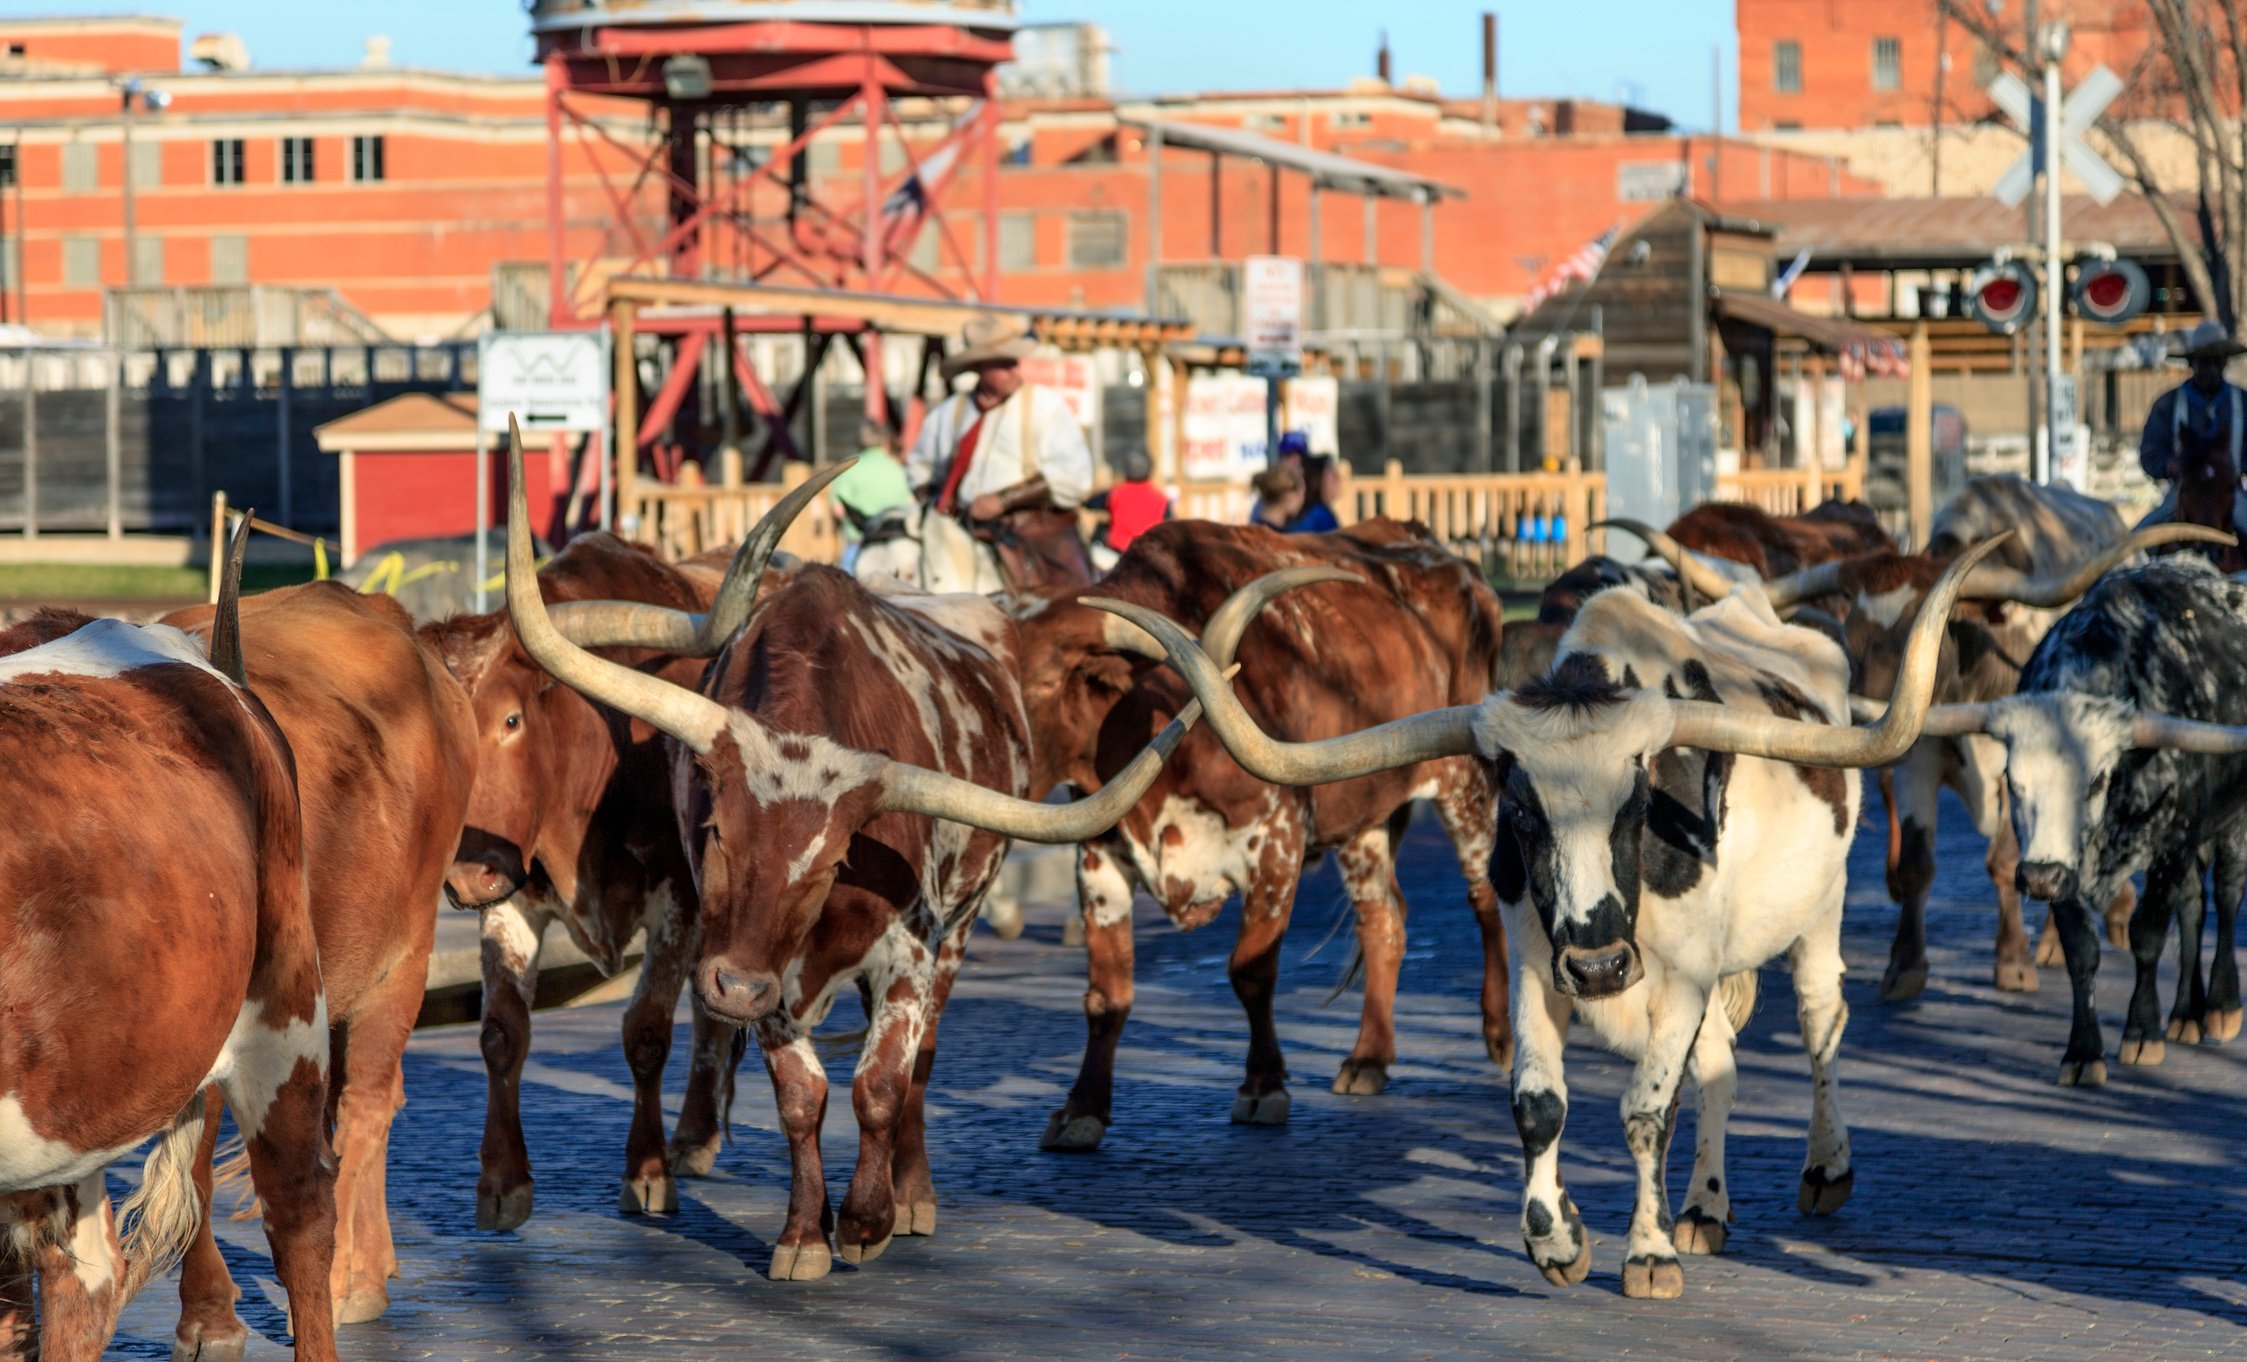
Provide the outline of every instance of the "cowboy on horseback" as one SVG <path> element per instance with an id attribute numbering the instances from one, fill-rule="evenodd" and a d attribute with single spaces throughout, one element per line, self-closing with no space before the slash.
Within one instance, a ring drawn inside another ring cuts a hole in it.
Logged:
<path id="1" fill-rule="evenodd" d="M 2178 481 L 2187 447 L 2206 447 L 2219 441 L 2228 445 L 2233 469 L 2240 468 L 2241 442 L 2247 435 L 2247 392 L 2225 380 L 2225 369 L 2230 359 L 2247 351 L 2216 322 L 2206 320 L 2186 335 L 2179 357 L 2192 366 L 2188 380 L 2158 397 L 2150 409 L 2141 442 L 2140 465 L 2150 479 L 2169 485 L 2160 504 L 2141 521 L 2141 525 L 2168 523 L 2178 516 Z M 2231 517 L 2235 529 L 2247 535 L 2247 492 L 2235 492 Z"/>
<path id="2" fill-rule="evenodd" d="M 1060 394 L 1025 382 L 1018 363 L 1036 348 L 1026 319 L 1000 314 L 978 314 L 963 327 L 962 345 L 940 367 L 946 381 L 972 371 L 974 388 L 951 395 L 930 411 L 906 463 L 907 477 L 930 510 L 922 518 L 924 587 L 986 591 L 1090 580 L 1094 577 L 1078 527 L 1076 509 L 1091 490 L 1094 463 L 1084 435 Z M 973 542 L 974 584 L 932 581 L 926 573 L 932 534 L 952 534 L 957 524 Z"/>

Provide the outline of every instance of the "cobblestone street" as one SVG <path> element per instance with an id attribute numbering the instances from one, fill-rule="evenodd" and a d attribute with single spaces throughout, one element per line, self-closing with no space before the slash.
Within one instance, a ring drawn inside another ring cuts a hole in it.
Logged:
<path id="1" fill-rule="evenodd" d="M 1305 882 L 1282 968 L 1281 1031 L 1294 1077 L 1292 1125 L 1275 1130 L 1228 1123 L 1246 1032 L 1224 974 L 1233 918 L 1182 935 L 1142 908 L 1138 999 L 1118 1062 L 1117 1125 L 1090 1157 L 1038 1153 L 1037 1136 L 1074 1075 L 1082 1043 L 1082 952 L 1062 946 L 1059 905 L 1034 906 L 1022 940 L 978 936 L 944 1025 L 928 1114 L 943 1220 L 934 1239 L 897 1239 L 878 1261 L 800 1286 L 763 1278 L 785 1203 L 788 1163 L 760 1063 L 749 1058 L 717 1177 L 683 1183 L 677 1217 L 627 1220 L 613 1210 L 630 1093 L 613 1004 L 539 1015 L 522 1099 L 537 1179 L 537 1214 L 519 1234 L 472 1230 L 485 1079 L 473 1025 L 420 1032 L 407 1056 L 409 1103 L 394 1132 L 389 1195 L 404 1271 L 385 1319 L 340 1333 L 344 1358 L 1095 1358 L 1312 1357 L 2156 1359 L 2247 1355 L 2247 1050 L 2171 1045 L 2164 1068 L 2113 1065 L 2129 959 L 2109 948 L 2099 975 L 2111 1081 L 2098 1091 L 2054 1087 L 2069 1001 L 2063 975 L 2046 970 L 2040 994 L 1999 995 L 1988 984 L 1993 917 L 1978 837 L 1946 803 L 1927 995 L 1902 1009 L 1875 999 L 1894 913 L 1883 892 L 1876 832 L 1861 830 L 1853 864 L 1842 1098 L 1855 1143 L 1855 1197 L 1836 1218 L 1812 1221 L 1794 1208 L 1811 1089 L 1783 968 L 1769 969 L 1743 1048 L 1729 1159 L 1738 1219 L 1725 1257 L 1687 1259 L 1683 1301 L 1623 1300 L 1617 1284 L 1632 1181 L 1616 1108 L 1627 1066 L 1581 1041 L 1568 1052 L 1572 1099 L 1561 1165 L 1595 1239 L 1589 1283 L 1550 1288 L 1521 1252 L 1520 1159 L 1503 1076 L 1484 1060 L 1475 1018 L 1476 938 L 1449 849 L 1430 824 L 1416 825 L 1402 856 L 1412 933 L 1398 1012 L 1401 1060 L 1383 1097 L 1337 1098 L 1326 1087 L 1355 1032 L 1356 992 L 1328 1001 L 1349 953 L 1336 876 L 1326 867 Z M 222 1226 L 258 1358 L 282 1357 L 285 1320 L 257 1226 Z M 116 1355 L 166 1358 L 177 1301 L 161 1281 L 128 1310 Z M 839 1198 L 856 1151 L 845 1055 L 833 1055 L 826 1147 L 830 1192 Z M 1680 1195 L 1692 1144 L 1686 1130 L 1672 1152 L 1672 1195 Z M 685 1026 L 670 1065 L 674 1095 L 684 1073 Z M 847 1001 L 827 1029 L 857 1024 Z"/>

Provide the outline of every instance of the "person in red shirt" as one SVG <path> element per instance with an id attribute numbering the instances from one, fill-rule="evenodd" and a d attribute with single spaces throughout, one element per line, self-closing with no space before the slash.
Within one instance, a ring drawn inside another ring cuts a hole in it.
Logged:
<path id="1" fill-rule="evenodd" d="M 1132 448 L 1125 453 L 1119 465 L 1124 480 L 1087 500 L 1089 509 L 1107 514 L 1107 522 L 1094 548 L 1094 564 L 1105 572 L 1141 533 L 1173 515 L 1173 501 L 1167 492 L 1154 483 L 1152 460 L 1143 448 Z"/>

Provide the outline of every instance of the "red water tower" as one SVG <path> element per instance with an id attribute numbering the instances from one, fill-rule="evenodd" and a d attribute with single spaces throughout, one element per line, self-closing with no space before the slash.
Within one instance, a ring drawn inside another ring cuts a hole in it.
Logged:
<path id="1" fill-rule="evenodd" d="M 530 0 L 532 29 L 549 88 L 549 312 L 556 328 L 598 325 L 601 282 L 622 273 L 992 301 L 997 283 L 998 66 L 1012 57 L 1012 0 Z M 670 363 L 640 425 L 643 447 L 664 440 L 719 324 L 714 316 L 647 317 L 641 328 L 664 337 Z M 577 166 L 591 166 L 608 203 L 599 244 L 589 255 L 571 256 L 564 188 L 565 153 L 575 142 Z M 969 163 L 979 169 L 982 195 L 966 214 L 987 224 L 975 234 L 948 221 L 946 195 Z M 805 332 L 818 356 L 833 333 L 816 318 L 743 317 L 739 330 Z M 749 403 L 763 418 L 786 422 L 779 403 L 736 350 L 733 366 Z M 856 174 L 814 176 L 812 145 L 817 138 L 857 154 Z M 910 249 L 922 231 L 936 234 L 935 269 L 915 265 Z M 854 337 L 869 373 L 882 372 L 872 336 Z M 869 408 L 882 400 L 879 384 L 869 384 Z"/>

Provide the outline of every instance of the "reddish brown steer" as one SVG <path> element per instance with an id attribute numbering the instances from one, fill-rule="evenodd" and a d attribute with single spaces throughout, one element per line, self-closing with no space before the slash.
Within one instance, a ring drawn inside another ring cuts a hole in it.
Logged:
<path id="1" fill-rule="evenodd" d="M 520 646 L 504 609 L 428 625 L 422 635 L 469 691 L 479 752 L 475 787 L 446 889 L 454 905 L 480 910 L 483 978 L 482 1047 L 489 1083 L 475 1221 L 480 1229 L 513 1229 L 530 1217 L 535 1190 L 520 1115 L 520 1076 L 528 1054 L 541 942 L 555 919 L 604 973 L 618 970 L 635 931 L 646 930 L 645 962 L 621 1029 L 635 1095 L 619 1203 L 625 1213 L 668 1213 L 676 1208 L 674 1173 L 707 1173 L 718 1151 L 720 1108 L 730 1095 L 732 1027 L 712 1024 L 698 1009 L 687 1090 L 675 1135 L 667 1152 L 660 1089 L 672 1042 L 672 1019 L 691 959 L 696 896 L 670 807 L 668 760 L 658 731 L 554 683 Z M 537 574 L 541 593 L 549 603 L 616 599 L 687 611 L 709 609 L 721 586 L 715 566 L 696 559 L 675 567 L 606 533 L 576 538 Z M 647 648 L 612 648 L 603 655 L 686 686 L 697 684 L 705 661 Z"/>
<path id="2" fill-rule="evenodd" d="M 242 649 L 252 685 L 288 739 L 298 772 L 311 909 L 333 1036 L 333 1137 L 339 1164 L 336 1186 L 337 1242 L 331 1289 L 339 1325 L 372 1320 L 388 1307 L 386 1280 L 397 1272 L 384 1195 L 390 1124 L 405 1100 L 401 1057 L 422 1001 L 442 880 L 458 840 L 473 774 L 474 736 L 466 695 L 438 659 L 418 642 L 409 615 L 389 596 L 365 595 L 337 582 L 320 582 L 257 595 L 241 603 Z M 182 1269 L 180 1355 L 209 1362 L 242 1356 L 249 1332 L 232 1308 L 239 1295 L 205 1221 Z M 193 633 L 208 633 L 214 612 L 206 605 L 168 615 L 163 622 Z M 204 1130 L 205 1159 L 218 1130 L 214 1111 Z"/>
<path id="3" fill-rule="evenodd" d="M 694 861 L 703 910 L 696 991 L 710 1012 L 754 1029 L 774 1083 L 795 1172 L 789 1214 L 769 1271 L 783 1281 L 824 1276 L 831 1264 L 828 1229 L 847 1262 L 876 1257 L 895 1233 L 933 1233 L 937 1207 L 923 1139 L 923 1100 L 934 1057 L 936 1026 L 974 920 L 1014 836 L 1069 843 L 1104 829 L 1142 792 L 1192 714 L 1171 725 L 1152 750 L 1100 795 L 1065 809 L 1024 800 L 1032 767 L 1011 622 L 981 597 L 872 592 L 836 570 L 810 566 L 761 600 L 695 692 L 600 657 L 575 641 L 666 643 L 703 630 L 683 613 L 627 604 L 563 607 L 552 621 L 530 575 L 518 443 L 514 455 L 508 601 L 522 645 L 559 680 L 672 736 L 679 834 Z M 869 1022 L 853 1086 L 861 1155 L 838 1219 L 829 1209 L 818 1142 L 827 1082 L 809 1037 L 843 987 L 858 984 Z M 790 498 L 758 532 L 777 531 L 808 498 Z"/>
<path id="4" fill-rule="evenodd" d="M 196 1179 L 208 1084 L 221 1087 L 245 1133 L 252 1181 L 264 1205 L 275 1270 L 289 1296 L 299 1359 L 335 1358 L 329 1282 L 334 1213 L 323 1126 L 328 1035 L 315 937 L 306 904 L 296 788 L 288 745 L 264 708 L 243 687 L 231 580 L 219 606 L 226 632 L 213 661 L 181 631 L 50 611 L 0 635 L 0 800 L 9 812 L 9 836 L 0 843 L 0 1357 L 89 1362 L 101 1355 L 124 1302 L 193 1238 L 199 1213 Z M 156 1135 L 139 1188 L 113 1217 L 104 1169 Z"/>
<path id="5" fill-rule="evenodd" d="M 1486 948 L 1482 1029 L 1491 1058 L 1504 1064 L 1511 1049 L 1504 936 L 1488 874 L 1495 799 L 1486 764 L 1459 757 L 1300 791 L 1255 780 L 1207 735 L 1194 735 L 1160 774 L 1149 797 L 1081 853 L 1078 884 L 1088 946 L 1087 1047 L 1079 1078 L 1040 1141 L 1045 1149 L 1095 1149 L 1110 1122 L 1115 1052 L 1133 1000 L 1132 893 L 1144 886 L 1183 929 L 1207 924 L 1235 893 L 1243 897 L 1242 923 L 1228 969 L 1249 1021 L 1250 1048 L 1232 1119 L 1274 1125 L 1288 1117 L 1287 1073 L 1271 1015 L 1280 946 L 1306 862 L 1334 849 L 1355 911 L 1366 980 L 1359 1035 L 1332 1086 L 1337 1093 L 1379 1093 L 1395 1056 L 1393 1001 L 1403 953 L 1405 907 L 1394 876 L 1395 837 L 1411 800 L 1431 799 L 1454 842 Z M 1236 690 L 1259 719 L 1301 739 L 1330 737 L 1428 707 L 1472 701 L 1492 688 L 1501 628 L 1500 604 L 1473 571 L 1415 527 L 1377 519 L 1335 534 L 1290 536 L 1205 522 L 1168 522 L 1139 537 L 1096 593 L 1136 602 L 1200 629 L 1228 594 L 1277 569 L 1341 569 L 1350 578 L 1290 593 L 1255 621 Z M 1040 794 L 1063 782 L 1096 790 L 1191 697 L 1170 668 L 1145 658 L 1153 643 L 1114 617 L 1081 605 L 1076 594 L 1016 601 L 1037 764 L 1031 790 Z M 1210 650 L 1226 662 L 1238 630 Z"/>

